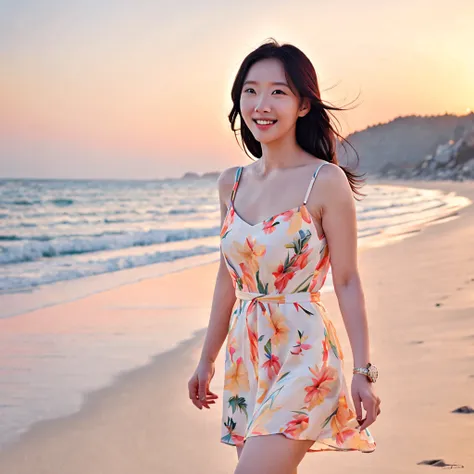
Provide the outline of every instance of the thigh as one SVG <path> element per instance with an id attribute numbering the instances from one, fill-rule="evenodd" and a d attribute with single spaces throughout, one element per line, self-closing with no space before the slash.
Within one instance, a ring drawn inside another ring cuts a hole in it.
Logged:
<path id="1" fill-rule="evenodd" d="M 260 474 L 263 472 L 270 472 L 273 474 L 294 474 L 298 465 L 302 460 L 314 441 L 310 440 L 295 440 L 287 438 L 281 434 L 271 434 L 251 437 L 246 439 L 243 449 L 240 454 L 238 463 L 234 474 Z"/>

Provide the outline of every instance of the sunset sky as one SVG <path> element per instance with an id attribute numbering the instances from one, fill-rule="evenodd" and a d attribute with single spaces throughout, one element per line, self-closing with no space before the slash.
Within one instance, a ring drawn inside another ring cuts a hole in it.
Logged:
<path id="1" fill-rule="evenodd" d="M 160 178 L 181 176 L 186 171 L 215 171 L 249 161 L 236 143 L 227 118 L 231 106 L 230 88 L 238 67 L 246 54 L 272 36 L 281 43 L 290 42 L 302 49 L 314 64 L 324 99 L 338 106 L 349 105 L 360 93 L 353 110 L 338 115 L 343 135 L 403 115 L 465 114 L 474 107 L 474 60 L 472 55 L 474 6 L 473 0 L 402 0 L 395 2 L 335 0 L 249 1 L 230 2 L 220 1 L 84 0 L 80 1 L 0 0 L 0 177 L 79 178 Z"/>

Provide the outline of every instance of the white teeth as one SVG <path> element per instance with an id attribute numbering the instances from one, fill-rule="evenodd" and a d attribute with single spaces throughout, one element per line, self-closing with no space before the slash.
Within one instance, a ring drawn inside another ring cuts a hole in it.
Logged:
<path id="1" fill-rule="evenodd" d="M 263 125 L 269 124 L 273 124 L 274 122 L 275 121 L 263 120 L 256 120 L 257 123 Z"/>

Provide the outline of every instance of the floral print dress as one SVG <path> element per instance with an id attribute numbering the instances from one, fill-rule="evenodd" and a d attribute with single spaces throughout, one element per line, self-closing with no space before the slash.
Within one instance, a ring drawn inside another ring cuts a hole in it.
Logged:
<path id="1" fill-rule="evenodd" d="M 321 300 L 319 291 L 324 284 L 330 265 L 329 249 L 324 236 L 318 236 L 316 226 L 305 204 L 320 169 L 326 162 L 318 166 L 311 179 L 302 205 L 282 212 L 253 225 L 242 219 L 234 208 L 234 201 L 243 167 L 237 169 L 229 207 L 220 232 L 220 247 L 235 288 L 237 298 L 231 314 L 225 348 L 225 375 L 222 405 L 221 443 L 241 447 L 248 437 L 280 433 L 289 438 L 299 440 L 315 440 L 308 452 L 329 451 L 349 451 L 374 452 L 376 444 L 368 428 L 359 433 L 355 412 L 343 373 L 343 353 L 333 324 Z"/>

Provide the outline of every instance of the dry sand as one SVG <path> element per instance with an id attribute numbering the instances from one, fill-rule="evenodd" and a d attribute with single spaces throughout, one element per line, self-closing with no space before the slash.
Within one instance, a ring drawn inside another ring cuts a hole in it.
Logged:
<path id="1" fill-rule="evenodd" d="M 428 227 L 411 237 L 382 247 L 364 250 L 359 256 L 360 268 L 367 304 L 373 362 L 379 367 L 380 376 L 375 388 L 382 401 L 382 413 L 370 429 L 377 443 L 376 451 L 369 454 L 354 452 L 309 453 L 299 466 L 298 473 L 400 473 L 437 472 L 437 467 L 416 465 L 419 461 L 438 459 L 465 466 L 461 472 L 474 473 L 474 414 L 456 414 L 451 411 L 463 405 L 474 405 L 474 205 L 461 209 L 459 218 Z M 181 343 L 175 349 L 155 357 L 152 364 L 120 376 L 112 386 L 89 395 L 81 411 L 65 418 L 38 423 L 16 443 L 0 453 L 0 474 L 146 473 L 233 473 L 237 460 L 236 449 L 219 442 L 221 398 L 208 410 L 197 410 L 188 399 L 187 382 L 199 358 L 205 330 L 201 330 L 195 337 Z M 182 287 L 189 288 L 194 314 L 204 328 L 206 324 L 217 264 L 213 263 L 204 266 L 122 287 L 56 307 L 40 310 L 38 314 L 47 319 L 51 311 L 67 311 L 68 317 L 93 312 L 98 321 L 111 306 L 131 308 L 136 319 L 149 316 L 139 308 L 133 309 L 137 302 L 164 306 L 182 297 Z M 350 382 L 352 362 L 348 340 L 334 294 L 323 294 L 323 300 L 331 314 L 346 355 L 346 376 Z M 474 183 L 421 183 L 397 181 L 396 184 L 456 191 L 474 201 Z M 220 352 L 211 389 L 222 396 L 223 351 Z"/>

